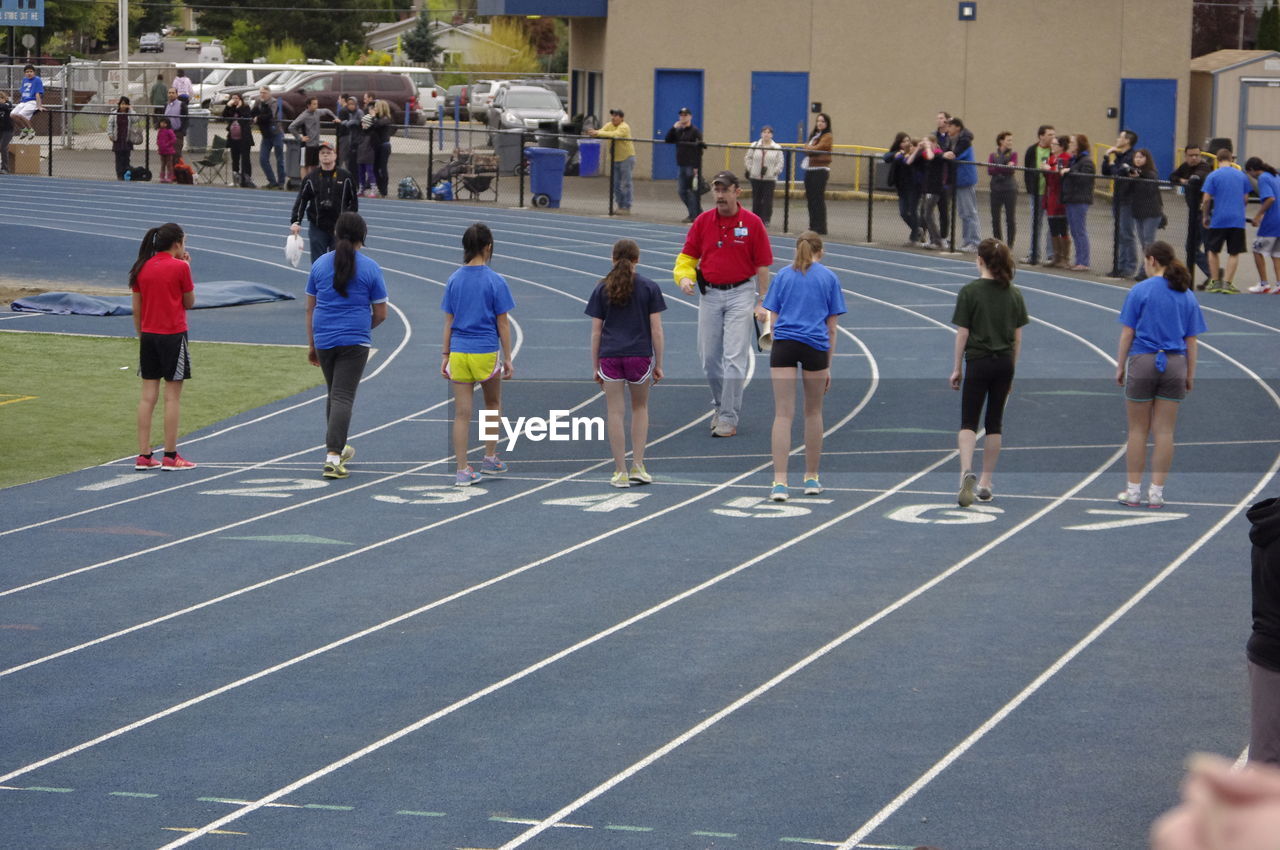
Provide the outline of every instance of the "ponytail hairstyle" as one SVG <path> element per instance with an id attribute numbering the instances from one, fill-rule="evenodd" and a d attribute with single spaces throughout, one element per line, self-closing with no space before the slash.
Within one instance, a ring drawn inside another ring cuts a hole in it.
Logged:
<path id="1" fill-rule="evenodd" d="M 977 250 L 978 256 L 994 281 L 1002 288 L 1007 288 L 1011 285 L 1014 272 L 1014 262 L 1009 248 L 1002 241 L 992 238 L 987 238 L 980 243 Z"/>
<path id="2" fill-rule="evenodd" d="M 805 273 L 816 260 L 816 256 L 823 251 L 823 242 L 820 236 L 812 231 L 804 231 L 796 239 L 796 252 L 792 267 L 801 273 Z"/>
<path id="3" fill-rule="evenodd" d="M 1274 176 L 1277 176 L 1277 170 L 1258 157 L 1250 157 L 1246 162 L 1244 167 L 1247 172 L 1257 172 L 1264 171 Z"/>
<path id="4" fill-rule="evenodd" d="M 630 239 L 620 239 L 614 245 L 612 251 L 613 267 L 602 281 L 605 294 L 611 303 L 619 305 L 626 304 L 631 298 L 634 291 L 634 265 L 639 259 L 639 249 L 637 243 Z"/>
<path id="5" fill-rule="evenodd" d="M 129 273 L 128 282 L 131 289 L 136 289 L 138 276 L 142 268 L 155 254 L 166 251 L 184 240 L 185 234 L 181 227 L 175 223 L 167 223 L 157 227 L 151 228 L 144 236 L 138 252 L 138 256 Z"/>
<path id="6" fill-rule="evenodd" d="M 358 213 L 347 211 L 340 214 L 335 225 L 336 244 L 333 265 L 333 289 L 346 299 L 348 284 L 355 274 L 356 266 L 356 244 L 363 244 L 367 236 L 367 227 L 365 221 Z"/>
<path id="7" fill-rule="evenodd" d="M 1163 268 L 1161 275 L 1167 282 L 1170 289 L 1179 292 L 1186 292 L 1190 287 L 1191 280 L 1189 270 L 1177 257 L 1175 251 L 1166 241 L 1155 241 L 1144 248 L 1144 256 L 1150 258 L 1159 266 Z"/>
<path id="8" fill-rule="evenodd" d="M 462 238 L 462 243 L 464 250 L 464 262 L 469 263 L 473 259 L 483 255 L 486 248 L 491 248 L 494 243 L 492 232 L 488 226 L 481 222 L 476 222 L 467 229 Z"/>

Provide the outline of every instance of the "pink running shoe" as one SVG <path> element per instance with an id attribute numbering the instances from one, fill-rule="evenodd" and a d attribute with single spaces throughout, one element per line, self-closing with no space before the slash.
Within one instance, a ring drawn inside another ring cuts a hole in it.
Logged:
<path id="1" fill-rule="evenodd" d="M 166 456 L 163 460 L 162 465 L 162 471 L 172 471 L 193 469 L 197 467 L 197 464 L 184 459 L 180 454 L 172 458 Z"/>

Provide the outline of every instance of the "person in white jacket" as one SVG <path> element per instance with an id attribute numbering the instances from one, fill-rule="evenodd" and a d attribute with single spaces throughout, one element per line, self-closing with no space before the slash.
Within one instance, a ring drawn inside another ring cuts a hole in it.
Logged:
<path id="1" fill-rule="evenodd" d="M 784 159 L 782 148 L 773 141 L 773 128 L 767 125 L 761 129 L 761 137 L 750 146 L 745 157 L 745 170 L 752 187 L 752 212 L 759 216 L 766 227 L 770 224 L 776 182 L 782 171 Z"/>

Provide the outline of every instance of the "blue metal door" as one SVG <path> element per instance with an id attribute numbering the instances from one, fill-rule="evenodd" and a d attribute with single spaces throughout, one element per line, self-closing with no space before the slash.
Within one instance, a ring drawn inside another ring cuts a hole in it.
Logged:
<path id="1" fill-rule="evenodd" d="M 749 139 L 753 141 L 758 138 L 762 127 L 768 125 L 774 129 L 774 140 L 781 144 L 806 141 L 807 136 L 809 76 L 807 72 L 772 72 L 758 71 L 752 73 L 750 125 L 748 131 Z"/>
<path id="2" fill-rule="evenodd" d="M 1150 150 L 1160 175 L 1164 176 L 1173 170 L 1176 139 L 1177 81 L 1173 79 L 1121 79 L 1121 129 L 1130 129 L 1138 134 L 1137 147 Z"/>
<path id="3" fill-rule="evenodd" d="M 658 143 L 664 140 L 668 131 L 677 119 L 680 108 L 687 107 L 691 110 L 694 124 L 704 128 L 703 103 L 703 70 L 655 69 L 653 137 Z M 652 179 L 676 179 L 675 145 L 656 144 L 653 151 L 652 164 Z"/>

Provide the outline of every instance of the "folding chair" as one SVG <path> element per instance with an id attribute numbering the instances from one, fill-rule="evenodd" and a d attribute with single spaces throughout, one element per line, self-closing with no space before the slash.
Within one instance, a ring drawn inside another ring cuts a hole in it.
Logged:
<path id="1" fill-rule="evenodd" d="M 205 158 L 194 162 L 197 169 L 198 179 L 204 183 L 227 182 L 227 141 L 224 137 L 215 135 L 211 146 Z"/>

